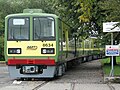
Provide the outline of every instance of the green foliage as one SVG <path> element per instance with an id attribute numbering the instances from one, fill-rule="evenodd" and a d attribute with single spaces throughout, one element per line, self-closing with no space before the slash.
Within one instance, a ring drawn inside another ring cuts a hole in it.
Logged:
<path id="1" fill-rule="evenodd" d="M 1 30 L 0 33 L 0 61 L 3 61 L 4 59 L 4 41 L 3 30 Z M 2 32 L 1 33 L 1 31 L 2 31 Z"/>
<path id="2" fill-rule="evenodd" d="M 80 16 L 79 17 L 80 21 L 83 22 L 90 22 L 91 18 L 91 12 L 93 8 L 92 8 L 94 0 L 79 0 L 81 9 L 81 12 L 84 13 Z"/>
<path id="3" fill-rule="evenodd" d="M 103 68 L 104 74 L 108 76 L 109 76 L 111 70 L 111 66 L 109 65 L 104 65 Z M 114 76 L 120 76 L 120 68 L 119 70 L 120 66 L 120 65 L 116 65 L 115 67 L 114 65 Z"/>
<path id="4" fill-rule="evenodd" d="M 4 37 L 3 39 L 4 33 L 3 32 L 5 31 L 3 31 L 5 20 L 5 16 L 7 16 L 9 14 L 22 13 L 23 11 L 23 9 L 30 8 L 35 8 L 39 9 L 39 8 L 44 10 L 46 12 L 52 13 L 52 8 L 51 10 L 52 4 L 50 1 L 52 0 L 0 0 L 0 60 L 4 58 L 3 55 L 4 54 L 3 51 L 3 45 Z M 48 8 L 45 8 L 46 7 Z"/>
<path id="5" fill-rule="evenodd" d="M 99 2 L 99 6 L 102 11 L 103 12 L 101 12 L 104 17 L 103 20 L 104 18 L 103 22 L 120 22 L 120 15 L 119 17 L 120 13 L 120 9 L 119 11 L 120 7 L 120 0 L 102 0 Z M 118 44 L 117 42 L 118 45 L 120 42 L 119 37 L 120 39 L 120 33 L 115 33 L 114 36 L 114 40 L 117 40 Z M 106 33 L 103 35 L 107 37 L 103 37 L 106 39 L 107 42 L 107 39 L 111 38 L 108 36 L 108 33 Z M 119 26 L 120 28 L 120 23 L 119 23 L 115 26 Z"/>
<path id="6" fill-rule="evenodd" d="M 101 60 L 102 65 L 109 64 L 110 62 L 110 58 L 106 58 Z M 117 64 L 120 64 L 120 57 L 118 56 L 117 58 L 116 56 Z"/>
<path id="7" fill-rule="evenodd" d="M 80 38 L 84 40 L 93 34 L 94 36 L 93 31 L 98 33 L 97 36 L 98 38 L 102 36 L 103 36 L 103 39 L 98 41 L 104 44 L 107 42 L 109 43 L 109 39 L 111 37 L 105 33 L 103 33 L 102 27 L 102 23 L 108 21 L 120 21 L 120 16 L 119 18 L 120 12 L 120 1 L 118 0 L 0 0 L 0 31 L 3 30 L 4 26 L 4 19 L 6 15 L 16 13 L 21 13 L 24 11 L 22 10 L 27 8 L 32 9 L 42 9 L 47 13 L 52 13 L 57 15 L 61 17 L 63 21 L 67 23 L 70 27 L 71 26 L 68 31 L 74 33 L 73 35 L 75 35 Z M 115 34 L 117 35 L 116 37 L 120 36 L 119 34 Z M 1 40 L 0 41 L 1 44 L 3 39 Z M 1 46 L 0 44 L 0 48 L 4 48 Z M 120 25 L 119 23 L 118 26 Z"/>
<path id="8" fill-rule="evenodd" d="M 101 25 L 102 19 L 100 17 L 99 8 L 97 4 L 98 1 L 96 0 L 68 0 L 70 1 L 66 0 L 57 0 L 57 2 L 54 7 L 56 8 L 57 12 L 59 12 L 60 16 L 62 16 L 63 20 L 67 23 L 72 27 L 74 28 L 70 30 L 72 31 L 70 32 L 76 33 L 78 37 L 81 36 L 82 38 L 86 38 L 90 36 L 90 32 L 92 32 L 92 30 L 93 30 L 97 31 L 101 33 L 101 27 L 102 23 Z"/>
<path id="9" fill-rule="evenodd" d="M 105 75 L 109 75 L 110 73 L 111 67 L 110 62 L 110 58 L 105 58 L 107 59 L 101 59 L 100 61 L 102 65 L 103 70 Z M 114 75 L 117 76 L 119 75 L 120 77 L 120 68 L 119 70 L 120 66 L 120 57 L 117 57 L 117 65 L 114 66 Z"/>
<path id="10" fill-rule="evenodd" d="M 106 17 L 106 21 L 120 21 L 120 16 L 119 18 L 120 12 L 119 8 L 120 10 L 120 0 L 104 0 L 106 1 L 101 1 L 100 4 L 102 10 L 104 10 L 104 13 L 103 13 Z"/>

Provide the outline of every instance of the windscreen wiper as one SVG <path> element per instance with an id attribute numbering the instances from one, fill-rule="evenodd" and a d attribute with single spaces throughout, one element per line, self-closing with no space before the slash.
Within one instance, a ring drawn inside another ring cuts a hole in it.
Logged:
<path id="1" fill-rule="evenodd" d="M 10 38 L 8 39 L 15 39 L 14 33 L 12 28 L 10 31 Z"/>
<path id="2" fill-rule="evenodd" d="M 40 37 L 35 31 L 35 37 L 36 35 L 39 40 L 40 38 Z"/>

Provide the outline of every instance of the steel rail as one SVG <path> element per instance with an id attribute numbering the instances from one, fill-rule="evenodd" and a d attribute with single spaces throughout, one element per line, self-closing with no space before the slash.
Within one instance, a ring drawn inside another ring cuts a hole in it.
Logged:
<path id="1" fill-rule="evenodd" d="M 115 90 L 115 87 L 114 87 L 110 84 L 108 82 L 107 86 L 108 86 L 110 90 Z"/>

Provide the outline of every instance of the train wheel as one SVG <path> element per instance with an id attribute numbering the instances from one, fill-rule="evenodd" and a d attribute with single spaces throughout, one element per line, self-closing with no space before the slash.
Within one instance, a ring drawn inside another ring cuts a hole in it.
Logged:
<path id="1" fill-rule="evenodd" d="M 63 64 L 62 67 L 62 75 L 65 74 L 65 64 Z"/>
<path id="2" fill-rule="evenodd" d="M 58 68 L 58 76 L 62 76 L 63 72 L 62 74 L 63 69 L 62 71 L 63 68 L 62 65 L 59 65 Z"/>
<path id="3" fill-rule="evenodd" d="M 58 76 L 62 76 L 65 72 L 65 64 L 62 64 L 58 66 Z"/>

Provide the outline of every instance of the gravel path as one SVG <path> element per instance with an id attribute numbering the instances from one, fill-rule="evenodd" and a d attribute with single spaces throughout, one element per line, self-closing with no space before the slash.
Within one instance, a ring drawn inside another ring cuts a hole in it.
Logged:
<path id="1" fill-rule="evenodd" d="M 102 72 L 101 63 L 100 64 L 99 60 L 94 60 L 96 61 L 92 61 L 84 63 L 83 63 L 70 69 L 61 77 L 60 77 L 57 79 L 52 80 L 41 87 L 38 86 L 40 86 L 44 81 L 39 80 L 37 81 L 23 81 L 19 84 L 13 84 L 13 80 L 9 78 L 9 75 L 7 71 L 7 67 L 5 66 L 1 66 L 0 69 L 0 90 L 9 90 L 7 89 L 12 90 L 34 90 L 33 88 L 38 87 L 36 90 L 112 90 L 106 85 L 108 84 L 103 84 L 103 76 Z M 118 89 L 117 88 L 118 87 L 120 87 L 120 85 L 116 85 L 118 86 L 116 88 L 116 90 L 120 90 Z"/>
<path id="2" fill-rule="evenodd" d="M 92 61 L 80 64 L 79 66 L 74 67 L 68 71 L 66 73 L 64 76 L 60 77 L 60 79 L 55 80 L 52 82 L 61 83 L 59 82 L 64 83 L 62 82 L 72 83 L 87 84 L 102 84 L 103 82 L 103 74 L 101 66 L 101 62 L 100 64 L 99 60 L 94 60 L 96 61 Z"/>

